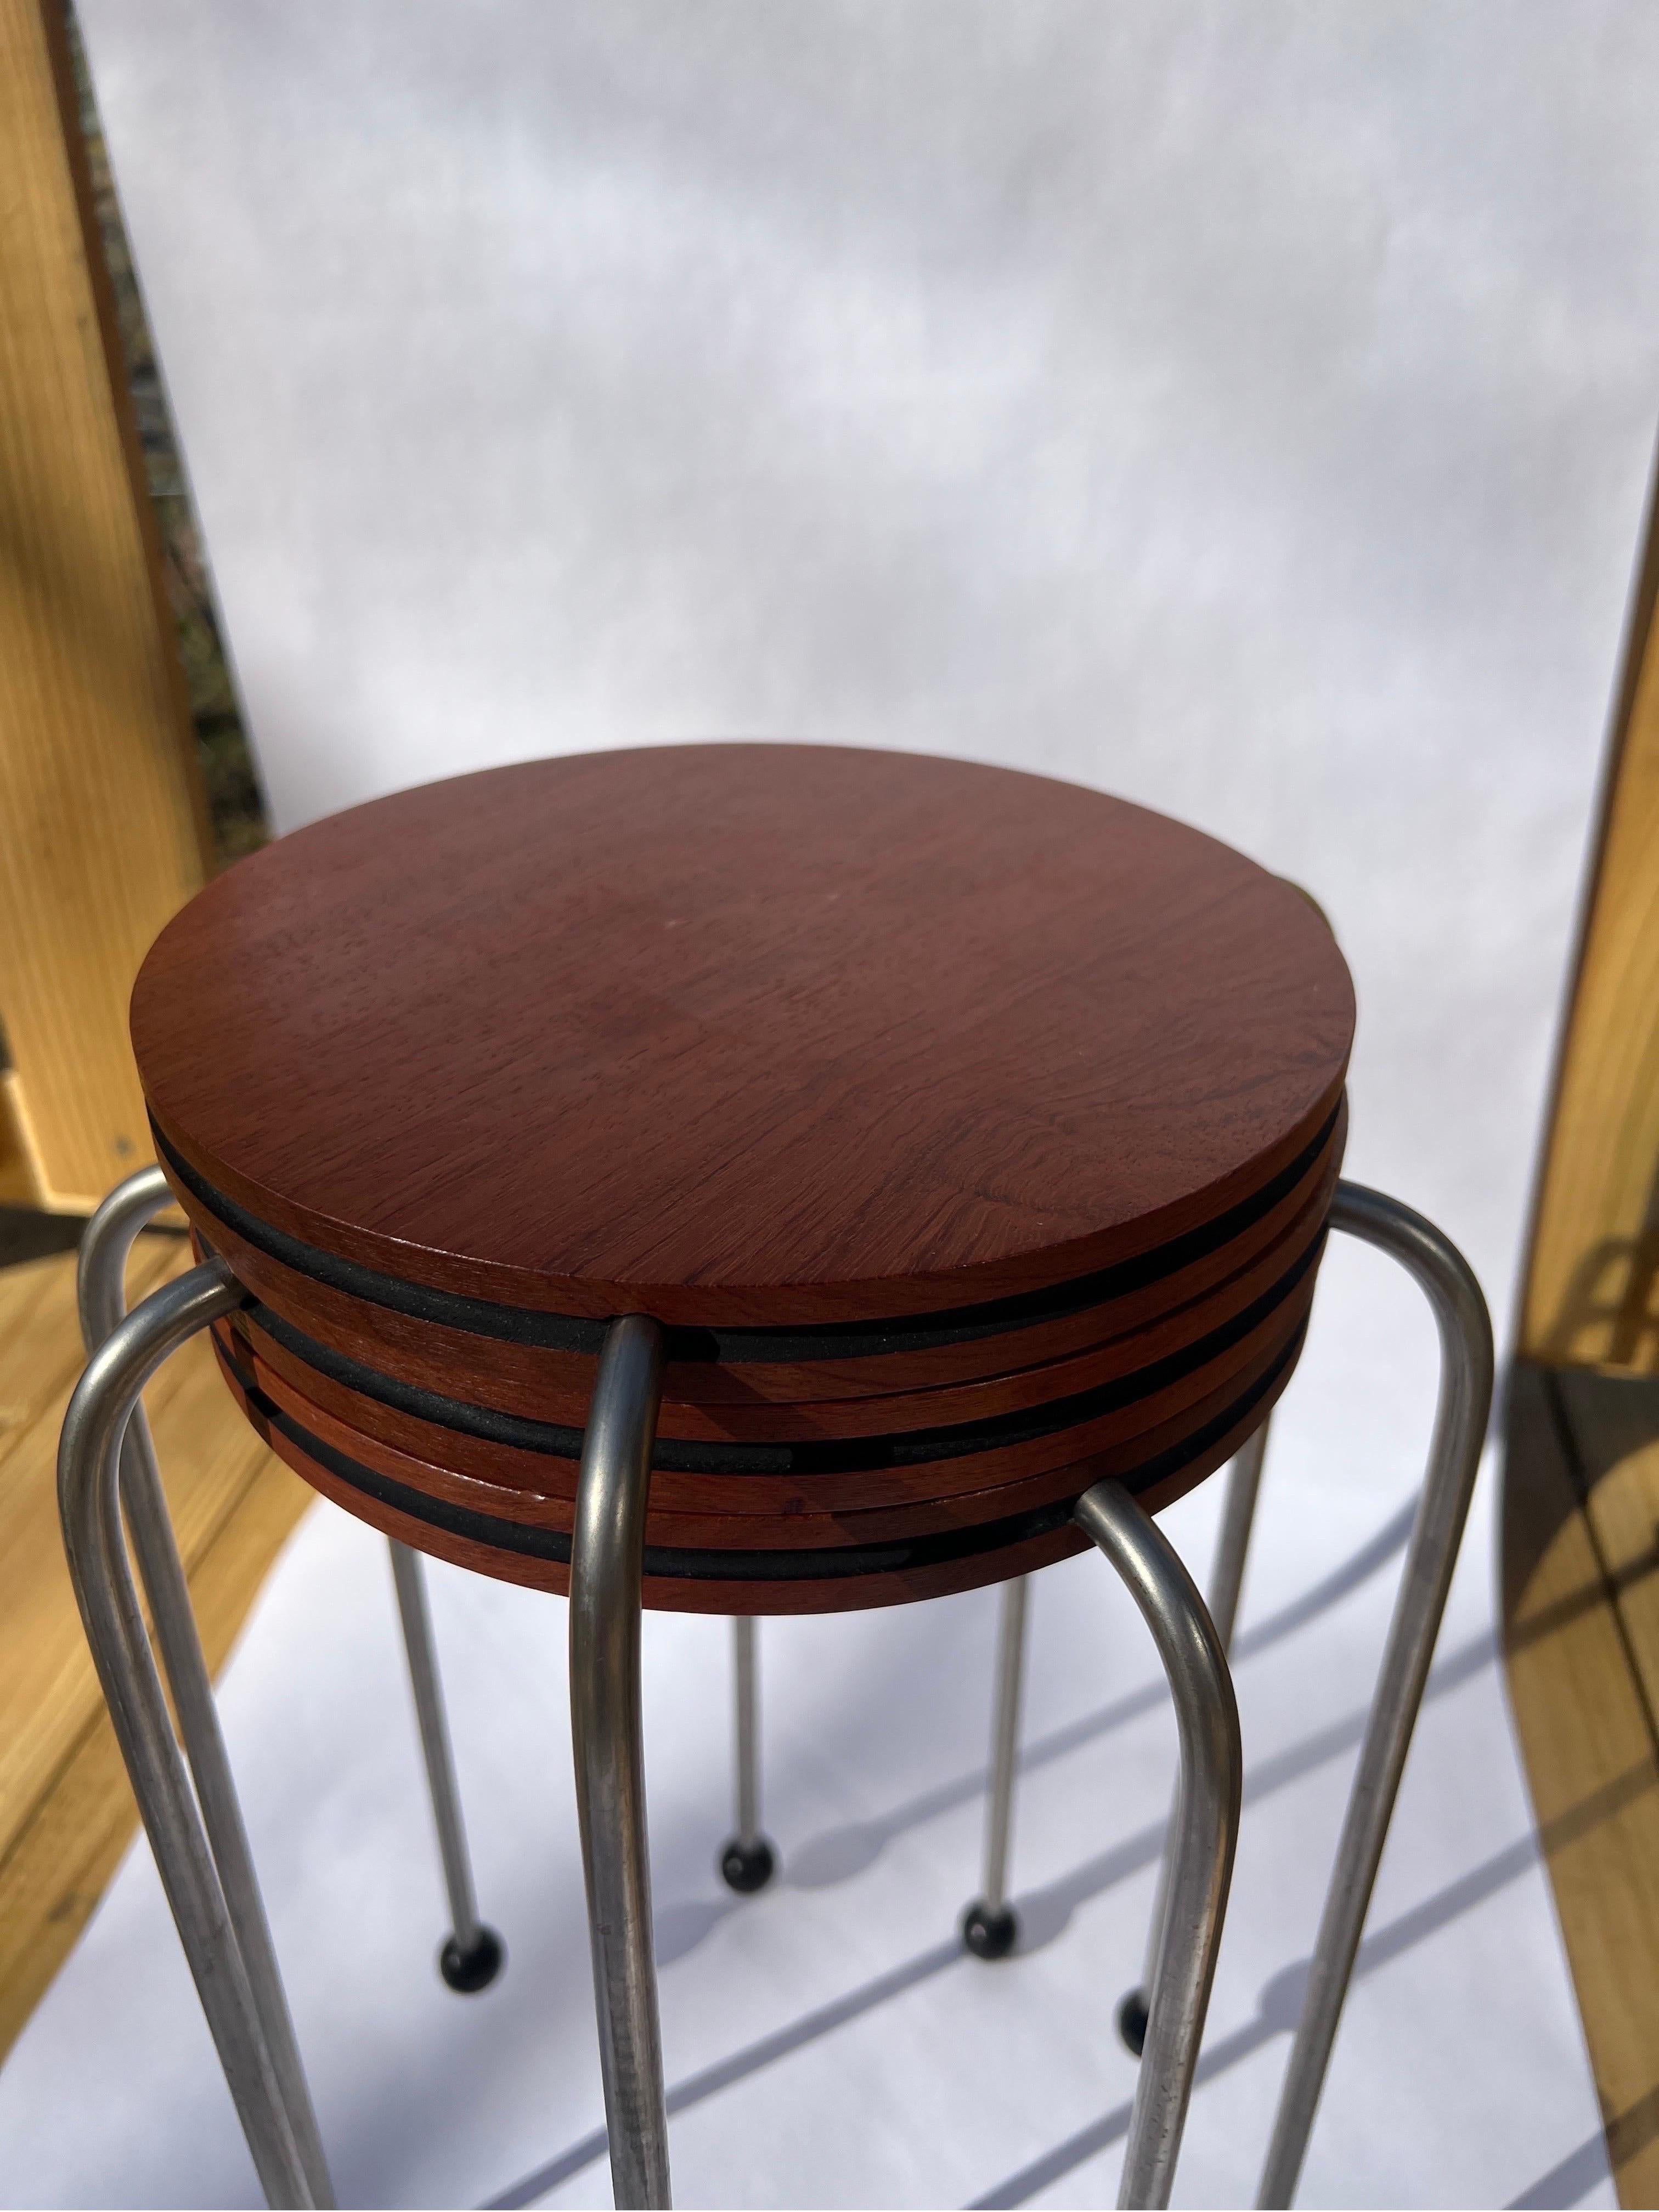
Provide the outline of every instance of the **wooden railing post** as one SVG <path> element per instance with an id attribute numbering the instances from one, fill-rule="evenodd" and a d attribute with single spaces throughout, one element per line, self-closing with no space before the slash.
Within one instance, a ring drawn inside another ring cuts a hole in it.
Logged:
<path id="1" fill-rule="evenodd" d="M 159 928 L 204 879 L 209 846 L 189 713 L 106 270 L 97 238 L 60 0 L 0 0 L 0 1015 L 10 1066 L 0 1079 L 0 1200 L 85 1211 L 151 1152 L 126 1033 L 126 1001 L 140 958 Z"/>

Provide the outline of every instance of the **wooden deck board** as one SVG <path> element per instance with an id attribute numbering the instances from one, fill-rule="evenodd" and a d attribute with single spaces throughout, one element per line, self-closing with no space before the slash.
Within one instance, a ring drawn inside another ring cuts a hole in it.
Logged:
<path id="1" fill-rule="evenodd" d="M 1659 1574 L 1655 1573 L 1653 1499 L 1659 1495 L 1659 1453 L 1652 1447 L 1654 1384 L 1556 1371 L 1518 1360 L 1508 1391 L 1504 1518 L 1504 1620 L 1510 1698 L 1604 2120 L 1620 2204 L 1659 2204 L 1659 1744 L 1652 1691 L 1659 1683 Z"/>
<path id="2" fill-rule="evenodd" d="M 81 1933 L 136 1826 L 136 1810 L 104 1711 L 63 1558 L 55 1503 L 55 1453 L 63 1411 L 81 1366 L 71 1254 L 0 1270 L 0 2056 L 10 2045 Z M 221 1668 L 264 1578 L 312 1495 L 248 1430 L 218 1376 L 205 1342 L 198 1340 L 169 1361 L 145 1396 L 210 1667 Z M 128 1279 L 133 1297 L 188 1263 L 183 1240 L 154 1236 L 141 1238 Z"/>

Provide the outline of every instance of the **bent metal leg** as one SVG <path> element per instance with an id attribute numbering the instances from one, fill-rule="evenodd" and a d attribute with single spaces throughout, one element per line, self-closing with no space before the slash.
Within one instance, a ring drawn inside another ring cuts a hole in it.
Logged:
<path id="1" fill-rule="evenodd" d="M 1430 1301 L 1441 1344 L 1441 1375 L 1429 1462 L 1312 1960 L 1304 2003 L 1264 2168 L 1259 2202 L 1265 2208 L 1289 2207 L 1301 2172 L 1455 1567 L 1486 1431 L 1493 1383 L 1492 1336 L 1484 1298 L 1466 1261 L 1438 1229 L 1396 1200 L 1362 1186 L 1342 1182 L 1333 1201 L 1330 1225 L 1387 1252 L 1411 1273 Z M 1216 1570 L 1216 1620 L 1224 1644 L 1230 1647 L 1257 1496 L 1266 1435 L 1266 1424 L 1237 1462 L 1229 1492 Z M 1120 2010 L 1127 2040 L 1136 2021 L 1136 1990 Z M 1164 1893 L 1161 1887 L 1152 1925 L 1154 1948 Z"/>
<path id="2" fill-rule="evenodd" d="M 1272 2136 L 1259 2201 L 1263 2207 L 1288 2207 L 1301 2170 L 1456 1560 L 1488 1420 L 1494 1372 L 1491 1328 L 1484 1298 L 1467 1262 L 1439 1230 L 1401 1202 L 1361 1185 L 1339 1183 L 1330 1216 L 1331 1225 L 1391 1254 L 1414 1278 L 1431 1304 L 1441 1343 L 1441 1374 L 1429 1463 L 1311 1966 L 1304 2007 Z M 1265 1422 L 1234 1462 L 1214 1576 L 1214 1620 L 1224 1650 L 1231 1645 L 1267 1439 Z M 1166 1859 L 1152 1917 L 1146 1983 L 1125 1998 L 1119 2020 L 1132 2049 L 1148 2032 L 1146 2001 L 1162 1952 L 1170 1869 Z M 988 1863 L 1005 1866 L 1012 1801 L 1012 1757 L 994 1763 L 988 1836 Z M 1018 1679 L 1018 1656 L 1009 1654 L 1006 1613 L 996 1742 L 1003 1749 L 1006 1681 Z M 1170 1825 L 1170 1852 L 1178 1849 L 1182 1830 L 1178 1810 Z"/>
<path id="3" fill-rule="evenodd" d="M 718 1863 L 722 1878 L 734 1892 L 745 1895 L 761 1890 L 771 1879 L 776 1869 L 776 1851 L 761 1828 L 757 1624 L 753 1615 L 737 1614 L 732 1620 L 734 1712 L 734 1831 L 720 1852 Z"/>
<path id="4" fill-rule="evenodd" d="M 966 1948 L 982 1960 L 1006 1957 L 1018 1940 L 1018 1921 L 1007 1897 L 1024 1655 L 1029 1577 L 1022 1576 L 1003 1585 L 999 1632 L 983 1874 L 981 1893 L 962 1915 L 961 1928 Z"/>
<path id="5" fill-rule="evenodd" d="M 1210 1995 L 1235 1854 L 1241 1799 L 1242 1761 L 1237 1713 L 1225 1656 L 1199 1592 L 1168 1539 L 1121 1486 L 1109 1480 L 1095 1486 L 1078 1501 L 1074 1516 L 1123 1578 L 1152 1632 L 1168 1677 L 1177 1719 L 1181 1759 L 1174 1864 L 1160 1942 L 1143 2068 L 1137 2085 L 1121 2185 L 1120 2207 L 1168 2205 Z"/>
<path id="6" fill-rule="evenodd" d="M 650 1318 L 630 1315 L 611 1324 L 599 1364 L 582 1452 L 572 1552 L 569 1601 L 570 1687 L 576 1794 L 587 1897 L 603 2081 L 615 2203 L 618 2208 L 664 2207 L 671 2203 L 665 2105 L 652 1925 L 641 1699 L 641 1619 L 645 1516 L 661 1385 L 663 1334 Z"/>
<path id="7" fill-rule="evenodd" d="M 1264 1420 L 1235 1456 L 1229 1471 L 1222 1518 L 1207 1603 L 1221 1647 L 1230 1662 L 1245 1565 L 1271 1420 Z M 1142 2055 L 1149 2012 L 1149 1999 L 1160 1944 L 1172 1849 L 1178 1830 L 1176 1812 L 1172 1810 L 1152 1911 L 1142 1982 L 1127 1993 L 1119 2006 L 1118 2022 L 1122 2039 L 1136 2057 Z"/>
<path id="8" fill-rule="evenodd" d="M 291 2109 L 283 2072 L 270 2039 L 274 1960 L 254 1957 L 264 2002 L 263 2008 L 173 1729 L 142 1617 L 121 1526 L 120 1464 L 122 1439 L 139 1392 L 169 1353 L 211 1322 L 242 1304 L 245 1295 L 222 1262 L 214 1259 L 153 1293 L 117 1327 L 92 1358 L 67 1409 L 58 1456 L 59 1507 L 71 1577 L 103 1692 L 164 1887 L 262 2185 L 272 2206 L 309 2207 L 332 2203 L 307 2108 Z M 201 1662 L 186 1595 L 172 1629 L 194 1649 L 180 1675 L 188 1683 Z"/>
<path id="9" fill-rule="evenodd" d="M 325 2165 L 228 1767 L 207 1670 L 201 1654 L 143 1405 L 133 1408 L 122 1448 L 121 1482 L 124 1512 L 155 1624 L 156 1641 L 217 1869 L 285 2096 L 301 2132 L 314 2185 L 326 2190 Z M 499 1936 L 479 1921 L 418 1558 L 393 1539 L 389 1547 L 453 1924 L 440 1956 L 441 1971 L 451 1987 L 468 1993 L 485 1987 L 497 1975 L 505 1956 Z M 173 1197 L 160 1168 L 138 1170 L 112 1191 L 90 1219 L 80 1247 L 77 1287 L 82 1339 L 90 1357 L 125 1317 L 125 1274 L 135 1237 Z"/>
<path id="10" fill-rule="evenodd" d="M 451 1933 L 440 1949 L 440 1971 L 447 1986 L 463 1994 L 477 1993 L 495 1979 L 506 1956 L 500 1936 L 479 1919 L 447 1718 L 437 1669 L 421 1554 L 393 1538 L 388 1548 L 452 1924 Z"/>
<path id="11" fill-rule="evenodd" d="M 120 1504 L 154 1623 L 154 1640 L 165 1673 L 213 1859 L 272 2068 L 319 2203 L 331 2197 L 325 2158 L 254 1869 L 205 1662 L 143 1404 L 136 1401 L 128 1419 L 119 1452 Z M 77 1293 L 82 1338 L 90 1358 L 125 1318 L 125 1276 L 133 1243 L 143 1226 L 171 1201 L 171 1193 L 159 1168 L 137 1171 L 111 1193 L 88 1222 L 77 1257 Z"/>
<path id="12" fill-rule="evenodd" d="M 1434 1225 L 1391 1197 L 1346 1182 L 1338 1187 L 1332 1224 L 1391 1254 L 1416 1279 L 1433 1310 L 1441 1346 L 1441 1376 L 1428 1467 L 1311 1964 L 1303 2008 L 1267 2158 L 1259 2201 L 1263 2207 L 1288 2207 L 1298 2180 L 1445 1605 L 1486 1435 L 1494 1378 L 1491 1323 L 1480 1287 L 1462 1255 Z"/>

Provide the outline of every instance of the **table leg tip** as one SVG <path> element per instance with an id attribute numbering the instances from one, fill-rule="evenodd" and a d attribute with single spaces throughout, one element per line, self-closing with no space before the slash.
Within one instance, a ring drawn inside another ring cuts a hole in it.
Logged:
<path id="1" fill-rule="evenodd" d="M 747 1844 L 734 1838 L 723 1846 L 718 1863 L 720 1875 L 729 1888 L 740 1894 L 751 1894 L 763 1888 L 772 1880 L 777 1863 L 775 1848 L 763 1836 Z"/>
<path id="2" fill-rule="evenodd" d="M 481 1924 L 473 1942 L 464 1949 L 453 1935 L 446 1941 L 440 1954 L 439 1965 L 441 1977 L 449 1988 L 462 1994 L 478 1993 L 495 1981 L 505 1963 L 506 1955 L 503 1942 L 495 1930 Z"/>
<path id="3" fill-rule="evenodd" d="M 1004 1906 L 993 1911 L 978 1900 L 966 1910 L 960 1923 L 963 1944 L 972 1954 L 984 1960 L 996 1960 L 1011 1954 L 1018 1936 L 1018 1918 L 1011 1907 Z"/>

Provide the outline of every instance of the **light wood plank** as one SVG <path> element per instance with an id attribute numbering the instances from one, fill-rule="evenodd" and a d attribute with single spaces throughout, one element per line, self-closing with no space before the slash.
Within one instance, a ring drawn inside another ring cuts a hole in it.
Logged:
<path id="1" fill-rule="evenodd" d="M 1558 1073 L 1555 1108 L 1547 1144 L 1524 1307 L 1522 1350 L 1555 1364 L 1597 1365 L 1633 1373 L 1659 1375 L 1659 635 L 1653 619 L 1659 582 L 1659 507 L 1650 505 L 1647 541 L 1634 599 L 1616 711 L 1608 781 L 1577 978 Z"/>
<path id="2" fill-rule="evenodd" d="M 1523 1361 L 1511 1376 L 1504 1511 L 1504 1613 L 1508 1680 L 1553 1894 L 1599 2094 L 1621 2205 L 1659 2203 L 1659 2134 L 1644 2120 L 1659 2100 L 1659 1749 L 1619 1613 L 1576 1483 L 1553 1377 Z"/>
<path id="3" fill-rule="evenodd" d="M 51 1403 L 64 1399 L 83 1364 L 76 1304 L 75 1267 L 72 1256 L 61 1254 L 0 1271 L 0 1475 L 3 1475 L 9 1454 L 45 1416 Z M 181 1263 L 187 1249 L 182 1238 L 146 1235 L 137 1239 L 127 1273 L 127 1293 L 130 1303 L 146 1294 Z M 0 1502 L 9 1493 L 0 1483 Z"/>
<path id="4" fill-rule="evenodd" d="M 39 1203 L 88 1210 L 118 1178 L 150 1157 L 146 1122 L 126 1038 L 126 1002 L 139 960 L 161 927 L 203 880 L 207 842 L 185 696 L 161 588 L 158 547 L 123 375 L 106 272 L 98 252 L 58 9 L 40 0 L 0 0 L 0 517 L 7 543 L 7 589 L 0 596 L 0 1008 L 15 1073 L 9 1118 Z"/>
<path id="5" fill-rule="evenodd" d="M 1659 2203 L 1659 498 L 1652 489 L 1618 680 L 1604 788 L 1541 1162 L 1522 1304 L 1521 1349 L 1509 1379 L 1504 1493 L 1507 1674 L 1526 1765 L 1598 2086 L 1622 2203 Z M 1586 1825 L 1583 1805 L 1604 1808 Z"/>
<path id="6" fill-rule="evenodd" d="M 0 1070 L 0 1206 L 33 1206 L 37 1201 L 37 1182 L 23 1145 L 21 1115 L 15 1101 L 16 1082 L 9 1070 Z"/>
<path id="7" fill-rule="evenodd" d="M 1560 1374 L 1556 1384 L 1572 1437 L 1591 1535 L 1613 1595 L 1630 1662 L 1650 1715 L 1659 1715 L 1659 1381 L 1566 1371 Z"/>

